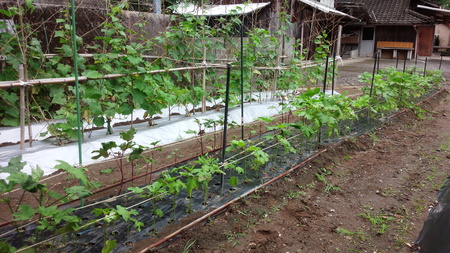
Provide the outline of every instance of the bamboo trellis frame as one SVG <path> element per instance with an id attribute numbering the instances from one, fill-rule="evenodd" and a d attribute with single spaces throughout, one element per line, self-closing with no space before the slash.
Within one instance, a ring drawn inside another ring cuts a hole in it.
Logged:
<path id="1" fill-rule="evenodd" d="M 108 74 L 98 78 L 90 78 L 86 76 L 79 76 L 77 81 L 84 82 L 92 80 L 108 79 L 112 79 L 136 75 L 141 75 L 162 73 L 189 70 L 205 70 L 209 68 L 224 69 L 228 68 L 226 64 L 213 64 L 204 62 L 197 66 L 154 70 L 143 72 L 137 72 L 117 74 Z M 6 89 L 19 87 L 23 90 L 28 86 L 52 84 L 63 83 L 75 83 L 75 77 L 67 77 L 65 78 L 34 79 L 25 81 L 21 80 L 5 81 L 0 82 L 0 89 Z M 20 149 L 25 149 L 25 124 L 21 124 L 20 129 L 21 133 L 20 138 Z M 255 69 L 262 70 L 273 70 L 277 71 L 290 69 L 290 66 L 279 66 L 275 67 L 255 67 Z M 304 61 L 306 63 L 297 65 L 301 69 L 317 66 L 317 63 L 310 61 Z M 21 103 L 20 108 L 26 108 L 25 103 L 25 92 L 21 92 L 19 98 Z M 26 115 L 25 110 L 20 110 L 20 122 L 25 122 Z M 154 58 L 154 56 L 147 56 L 150 58 Z M 204 106 L 204 102 L 202 100 L 202 107 Z M 30 139 L 30 145 L 32 140 Z M 29 133 L 30 137 L 31 133 Z"/>

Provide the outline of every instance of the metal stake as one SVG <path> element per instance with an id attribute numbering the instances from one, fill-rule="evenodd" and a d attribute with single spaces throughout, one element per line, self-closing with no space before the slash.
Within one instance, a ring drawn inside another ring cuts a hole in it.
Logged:
<path id="1" fill-rule="evenodd" d="M 242 16 L 241 27 L 241 31 L 240 50 L 241 48 L 240 59 L 241 63 L 240 70 L 241 71 L 240 75 L 241 103 L 241 139 L 244 140 L 244 73 L 244 67 L 243 52 L 244 54 L 243 46 L 244 28 L 243 30 L 244 22 L 244 15 Z"/>
<path id="2" fill-rule="evenodd" d="M 20 138 L 20 148 L 21 150 L 25 149 L 25 85 L 21 85 L 20 88 Z M 24 64 L 20 64 L 22 65 L 19 65 L 19 80 L 23 82 L 25 81 L 25 69 Z"/>
<path id="3" fill-rule="evenodd" d="M 71 0 L 71 8 L 72 30 L 72 39 L 74 68 L 75 86 L 75 90 L 77 114 L 77 130 L 78 146 L 78 150 L 79 166 L 82 166 L 82 135 L 81 130 L 82 132 L 81 120 L 80 97 L 79 91 L 78 70 L 78 53 L 76 35 L 76 30 L 75 7 L 75 1 Z M 84 206 L 84 198 L 81 198 L 80 203 L 81 206 Z M 82 181 L 80 181 L 80 185 L 84 185 Z"/>
<path id="4" fill-rule="evenodd" d="M 227 141 L 227 136 L 228 118 L 229 100 L 230 80 L 231 64 L 227 63 L 227 74 L 226 87 L 225 102 L 224 123 L 223 136 L 221 161 L 222 165 L 225 159 L 225 153 Z M 221 195 L 223 195 L 225 174 L 221 174 Z"/>
<path id="5" fill-rule="evenodd" d="M 428 58 L 426 56 L 425 61 L 424 69 L 423 76 L 424 78 L 426 75 L 427 62 Z"/>
<path id="6" fill-rule="evenodd" d="M 378 56 L 377 58 L 378 53 L 377 52 L 374 63 L 373 72 L 371 84 L 370 91 L 370 97 L 372 97 L 373 90 L 374 86 L 374 81 L 376 70 L 377 62 Z"/>
<path id="7" fill-rule="evenodd" d="M 328 71 L 329 57 L 327 54 L 326 58 L 325 73 L 324 78 L 323 89 L 324 94 L 326 90 L 327 77 Z"/>

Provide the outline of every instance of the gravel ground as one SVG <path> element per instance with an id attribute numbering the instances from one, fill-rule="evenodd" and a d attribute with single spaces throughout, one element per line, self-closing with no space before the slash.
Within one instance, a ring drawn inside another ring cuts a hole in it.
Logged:
<path id="1" fill-rule="evenodd" d="M 396 59 L 380 59 L 379 69 L 384 69 L 388 67 L 396 67 L 400 70 L 403 70 L 403 67 L 410 68 L 416 64 L 418 72 L 423 72 L 425 65 L 425 61 L 427 64 L 426 69 L 429 70 L 441 69 L 443 76 L 448 80 L 450 80 L 450 57 L 446 56 L 442 57 L 442 63 L 439 55 L 435 55 L 426 58 L 424 57 L 419 57 L 416 62 L 416 59 L 408 60 L 398 60 L 398 64 Z M 358 75 L 365 72 L 372 72 L 374 64 L 374 58 L 357 58 L 355 59 L 345 59 L 337 62 L 338 66 L 338 75 L 336 85 L 362 85 L 358 80 Z"/>

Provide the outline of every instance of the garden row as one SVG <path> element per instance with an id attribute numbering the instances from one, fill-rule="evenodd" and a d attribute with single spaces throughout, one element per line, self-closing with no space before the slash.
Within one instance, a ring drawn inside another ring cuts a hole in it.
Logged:
<path id="1" fill-rule="evenodd" d="M 59 209 L 57 203 L 67 203 L 71 200 L 88 196 L 93 186 L 82 169 L 76 169 L 62 161 L 57 167 L 82 182 L 82 185 L 66 188 L 64 192 L 57 192 L 40 182 L 43 174 L 39 168 L 35 168 L 30 175 L 20 172 L 24 165 L 19 157 L 11 159 L 9 165 L 1 168 L 1 172 L 11 173 L 8 179 L 0 181 L 0 189 L 3 202 L 13 214 L 12 228 L 2 231 L 0 247 L 3 252 L 14 251 L 13 247 L 41 251 L 69 251 L 73 252 L 98 251 L 108 252 L 130 248 L 134 242 L 153 236 L 166 224 L 175 222 L 185 214 L 214 207 L 221 201 L 227 201 L 248 191 L 248 187 L 253 188 L 282 173 L 309 155 L 321 144 L 330 139 L 349 134 L 370 125 L 385 114 L 404 108 L 412 109 L 419 117 L 422 112 L 414 103 L 431 90 L 437 90 L 442 79 L 438 71 L 422 75 L 411 69 L 403 72 L 390 68 L 373 75 L 366 73 L 361 76 L 362 81 L 369 82 L 374 78 L 374 87 L 364 89 L 364 95 L 353 100 L 343 95 L 326 95 L 317 89 L 307 91 L 294 97 L 287 103 L 283 103 L 283 113 L 292 113 L 295 117 L 287 117 L 280 123 L 270 128 L 268 133 L 245 140 L 233 140 L 223 153 L 218 152 L 200 156 L 196 159 L 179 164 L 168 169 L 152 182 L 141 187 L 130 187 L 127 192 L 115 197 L 77 208 L 67 205 Z M 135 145 L 133 139 L 136 131 L 132 128 L 121 134 L 123 143 L 103 143 L 101 148 L 95 152 L 97 157 L 108 157 L 120 152 L 130 151 L 131 156 L 116 158 L 120 160 L 142 161 L 142 147 Z M 29 194 L 35 197 L 37 203 L 21 203 L 22 199 L 12 199 L 10 193 L 18 188 L 23 192 L 22 197 Z M 269 117 L 262 121 L 272 121 Z"/>

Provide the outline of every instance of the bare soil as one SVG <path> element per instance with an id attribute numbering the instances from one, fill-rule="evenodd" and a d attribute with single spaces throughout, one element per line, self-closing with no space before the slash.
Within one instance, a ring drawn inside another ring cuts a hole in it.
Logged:
<path id="1" fill-rule="evenodd" d="M 325 148 L 326 152 L 306 166 L 231 206 L 225 212 L 187 230 L 167 243 L 152 251 L 157 252 L 229 252 L 413 252 L 419 249 L 415 242 L 429 211 L 435 204 L 436 195 L 450 171 L 450 113 L 449 96 L 447 91 L 421 104 L 427 112 L 422 119 L 410 112 L 406 112 L 387 122 L 381 127 L 367 134 Z M 145 248 L 177 228 L 172 227 L 156 237 L 138 244 L 132 252 Z M 198 213 L 195 217 L 188 217 L 182 224 L 197 217 Z"/>

